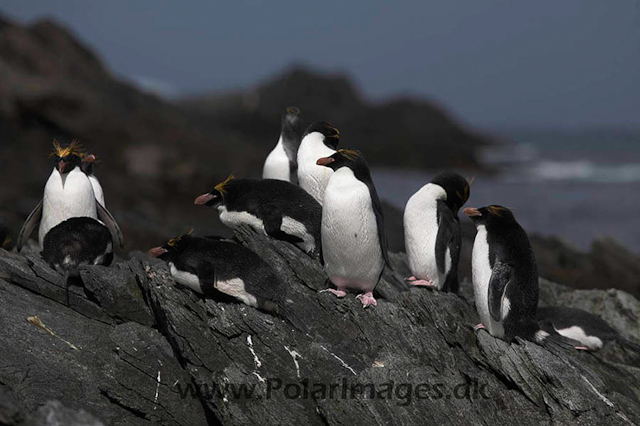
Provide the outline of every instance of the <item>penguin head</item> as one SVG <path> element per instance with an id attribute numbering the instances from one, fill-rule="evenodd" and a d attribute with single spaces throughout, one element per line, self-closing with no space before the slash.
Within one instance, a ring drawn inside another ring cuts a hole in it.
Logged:
<path id="1" fill-rule="evenodd" d="M 340 134 L 338 129 L 334 126 L 329 123 L 323 121 L 319 121 L 311 124 L 306 130 L 303 136 L 303 138 L 313 134 L 317 133 L 322 136 L 324 144 L 328 147 L 332 149 L 336 150 L 338 145 L 339 141 Z"/>
<path id="2" fill-rule="evenodd" d="M 98 163 L 97 157 L 93 154 L 87 154 L 82 157 L 81 164 L 81 168 L 84 173 L 89 176 L 89 175 L 93 175 L 94 172 L 93 167 L 94 163 Z"/>
<path id="3" fill-rule="evenodd" d="M 149 256 L 158 258 L 166 262 L 173 261 L 177 257 L 188 247 L 191 242 L 192 236 L 191 236 L 193 229 L 190 232 L 170 239 L 164 245 L 153 248 L 148 251 Z"/>
<path id="4" fill-rule="evenodd" d="M 296 107 L 287 107 L 284 114 L 282 115 L 281 124 L 281 131 L 283 138 L 298 143 L 300 142 L 302 132 L 301 127 L 302 121 L 300 115 L 300 110 Z"/>
<path id="5" fill-rule="evenodd" d="M 445 202 L 452 211 L 457 214 L 459 209 L 465 204 L 469 197 L 470 193 L 470 185 L 465 178 L 458 174 L 453 172 L 444 172 L 437 175 L 437 176 L 430 182 L 443 188 L 447 195 Z"/>
<path id="6" fill-rule="evenodd" d="M 63 147 L 54 139 L 53 144 L 54 150 L 49 156 L 54 159 L 54 166 L 60 174 L 68 173 L 78 166 L 81 166 L 82 159 L 85 155 L 81 145 L 77 140 L 72 141 L 68 146 Z"/>
<path id="7" fill-rule="evenodd" d="M 464 209 L 463 213 L 471 219 L 476 226 L 484 225 L 488 227 L 511 225 L 511 224 L 516 223 L 515 218 L 511 210 L 505 207 L 497 205 L 490 205 L 490 206 L 479 208 L 475 208 L 469 207 Z"/>
<path id="8" fill-rule="evenodd" d="M 340 149 L 335 153 L 328 157 L 324 157 L 317 160 L 316 164 L 330 168 L 335 171 L 343 167 L 348 167 L 353 170 L 354 174 L 358 175 L 360 171 L 368 170 L 368 166 L 360 151 L 348 149 Z"/>
<path id="9" fill-rule="evenodd" d="M 226 194 L 228 193 L 228 185 L 230 181 L 235 178 L 232 173 L 227 179 L 222 182 L 218 183 L 210 192 L 203 194 L 199 196 L 195 199 L 194 204 L 199 205 L 206 205 L 212 207 L 217 206 L 224 203 Z"/>

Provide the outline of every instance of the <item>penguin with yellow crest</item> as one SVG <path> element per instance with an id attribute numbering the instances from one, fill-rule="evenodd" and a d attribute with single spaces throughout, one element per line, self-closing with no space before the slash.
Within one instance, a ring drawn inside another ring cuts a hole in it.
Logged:
<path id="1" fill-rule="evenodd" d="M 329 168 L 333 171 L 325 191 L 322 215 L 322 247 L 324 259 L 324 268 L 330 280 L 337 288 L 325 290 L 344 298 L 347 289 L 359 291 L 357 298 L 362 302 L 364 308 L 378 305 L 372 293 L 382 274 L 385 264 L 389 264 L 383 214 L 380 201 L 367 164 L 360 151 L 341 149 L 334 154 L 317 160 L 317 165 Z"/>
<path id="2" fill-rule="evenodd" d="M 63 147 L 55 139 L 53 143 L 54 149 L 50 156 L 54 161 L 54 168 L 45 186 L 43 198 L 26 220 L 19 235 L 16 246 L 19 251 L 26 242 L 35 227 L 39 225 L 39 247 L 43 248 L 44 239 L 46 235 L 52 228 L 68 219 L 75 217 L 87 217 L 101 221 L 110 230 L 114 243 L 123 246 L 123 236 L 113 216 L 97 200 L 91 182 L 81 168 L 82 160 L 85 154 L 80 143 L 76 140 Z"/>
<path id="3" fill-rule="evenodd" d="M 258 231 L 277 239 L 288 241 L 295 244 L 313 257 L 320 256 L 320 232 L 322 209 L 319 203 L 308 193 L 303 189 L 286 181 L 271 179 L 235 179 L 232 174 L 224 181 L 218 184 L 209 192 L 199 196 L 195 200 L 195 205 L 205 205 L 217 208 L 221 222 L 232 229 L 243 225 L 247 225 Z"/>

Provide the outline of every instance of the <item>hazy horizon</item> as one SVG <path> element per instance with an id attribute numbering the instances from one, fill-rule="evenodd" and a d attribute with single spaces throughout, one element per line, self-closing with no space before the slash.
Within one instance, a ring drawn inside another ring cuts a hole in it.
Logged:
<path id="1" fill-rule="evenodd" d="M 4 0 L 0 13 L 23 24 L 42 17 L 51 17 L 69 27 L 84 42 L 94 49 L 111 71 L 125 79 L 175 95 L 220 92 L 246 88 L 268 78 L 294 64 L 305 64 L 318 71 L 341 72 L 351 76 L 365 97 L 376 100 L 403 95 L 425 98 L 443 106 L 452 116 L 464 124 L 481 129 L 593 128 L 597 126 L 640 129 L 640 8 L 637 1 L 625 0 L 613 4 L 587 0 L 569 0 L 565 2 L 507 3 L 498 1 L 472 2 L 410 2 L 399 4 L 326 2 L 320 4 L 239 2 L 222 6 L 206 2 L 190 3 L 188 7 L 177 3 L 37 1 Z"/>

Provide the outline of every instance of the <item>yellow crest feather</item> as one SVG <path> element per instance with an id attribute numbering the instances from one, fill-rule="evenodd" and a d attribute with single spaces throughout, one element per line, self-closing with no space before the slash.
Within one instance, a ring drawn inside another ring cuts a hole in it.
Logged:
<path id="1" fill-rule="evenodd" d="M 219 191 L 223 199 L 224 199 L 227 192 L 225 188 L 226 185 L 233 179 L 234 179 L 234 175 L 230 174 L 223 182 L 217 184 L 214 188 L 215 189 Z"/>
<path id="2" fill-rule="evenodd" d="M 167 240 L 167 245 L 171 247 L 175 247 L 176 246 L 178 242 L 180 242 L 184 235 L 192 235 L 194 230 L 192 227 L 189 232 L 187 234 L 183 234 L 179 236 L 173 238 L 168 241 Z"/>
<path id="3" fill-rule="evenodd" d="M 508 209 L 507 208 L 499 206 L 492 205 L 487 207 L 487 211 L 493 216 L 499 217 L 503 215 L 501 214 Z"/>
<path id="4" fill-rule="evenodd" d="M 360 156 L 358 154 L 356 151 L 348 149 L 339 149 L 337 152 L 339 153 L 345 158 L 351 161 L 353 161 Z"/>
<path id="5" fill-rule="evenodd" d="M 75 138 L 67 147 L 62 147 L 56 139 L 54 139 L 53 143 L 54 151 L 48 156 L 52 157 L 57 156 L 63 158 L 71 155 L 75 155 L 81 158 L 85 156 L 84 150 L 81 143 Z"/>

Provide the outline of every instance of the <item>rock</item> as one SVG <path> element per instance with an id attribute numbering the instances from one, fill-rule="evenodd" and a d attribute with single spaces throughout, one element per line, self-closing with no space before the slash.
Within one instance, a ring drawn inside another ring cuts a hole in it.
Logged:
<path id="1" fill-rule="evenodd" d="M 49 401 L 43 406 L 29 419 L 24 424 L 24 426 L 57 426 L 61 425 L 70 426 L 105 426 L 105 424 L 86 411 L 81 409 L 77 411 L 65 408 L 63 404 L 58 401 Z"/>
<path id="2" fill-rule="evenodd" d="M 533 235 L 531 239 L 538 263 L 540 275 L 554 282 L 561 282 L 573 288 L 592 289 L 603 289 L 616 288 L 628 292 L 637 298 L 640 297 L 640 256 L 631 252 L 610 238 L 599 239 L 593 242 L 590 252 L 582 252 L 556 237 L 544 237 Z"/>
<path id="3" fill-rule="evenodd" d="M 151 311 L 145 303 L 135 277 L 129 269 L 119 269 L 100 266 L 81 267 L 80 275 L 89 298 L 95 300 L 116 322 L 134 321 L 144 325 L 153 326 L 154 320 Z"/>

